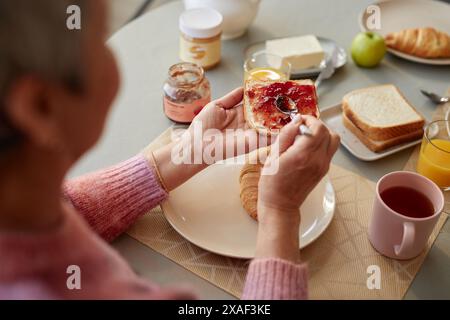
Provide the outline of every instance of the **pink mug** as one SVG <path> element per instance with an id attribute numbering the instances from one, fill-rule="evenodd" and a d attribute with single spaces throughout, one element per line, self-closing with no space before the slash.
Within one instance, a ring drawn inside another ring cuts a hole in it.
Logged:
<path id="1" fill-rule="evenodd" d="M 388 173 L 380 179 L 377 184 L 372 216 L 369 225 L 369 239 L 373 247 L 382 254 L 388 257 L 403 260 L 414 258 L 420 254 L 424 249 L 431 234 L 433 229 L 437 222 L 444 206 L 444 197 L 442 191 L 434 182 L 427 178 L 416 173 L 403 171 Z M 381 197 L 381 193 L 388 188 L 399 186 L 408 187 L 419 191 L 423 194 L 430 200 L 434 207 L 434 214 L 430 216 L 422 218 L 414 218 L 400 214 L 388 207 Z"/>

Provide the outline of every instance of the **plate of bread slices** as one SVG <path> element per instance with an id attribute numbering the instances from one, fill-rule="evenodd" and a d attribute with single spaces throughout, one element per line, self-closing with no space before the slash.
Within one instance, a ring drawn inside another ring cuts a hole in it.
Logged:
<path id="1" fill-rule="evenodd" d="M 407 60 L 425 64 L 438 65 L 450 65 L 450 4 L 441 1 L 421 0 L 397 0 L 395 1 L 381 1 L 374 4 L 380 8 L 380 13 L 381 21 L 379 30 L 373 30 L 366 24 L 374 19 L 370 19 L 374 11 L 363 11 L 360 17 L 360 26 L 363 31 L 374 31 L 379 33 L 384 36 L 387 48 L 390 53 Z"/>
<path id="2" fill-rule="evenodd" d="M 218 254 L 237 258 L 250 259 L 255 256 L 258 225 L 257 198 L 258 194 L 258 184 L 264 160 L 270 151 L 270 147 L 263 147 L 248 154 L 218 162 L 204 170 L 170 193 L 169 197 L 161 206 L 168 221 L 178 233 L 197 246 Z M 319 115 L 314 84 L 310 81 L 260 81 L 248 80 L 245 85 L 244 106 L 248 123 L 251 127 L 264 134 L 272 134 L 291 120 L 268 104 L 275 102 L 276 96 L 284 95 L 296 103 L 298 109 L 304 114 Z M 300 249 L 310 244 L 323 234 L 333 219 L 336 204 L 334 189 L 326 176 L 308 196 L 300 208 L 302 219 L 299 233 Z"/>
<path id="3" fill-rule="evenodd" d="M 358 89 L 350 92 L 343 97 L 341 104 L 322 111 L 321 117 L 328 127 L 340 135 L 342 145 L 352 154 L 360 160 L 369 161 L 377 160 L 420 143 L 423 136 L 423 128 L 425 124 L 425 119 L 406 99 L 397 87 L 391 84 L 387 84 Z"/>

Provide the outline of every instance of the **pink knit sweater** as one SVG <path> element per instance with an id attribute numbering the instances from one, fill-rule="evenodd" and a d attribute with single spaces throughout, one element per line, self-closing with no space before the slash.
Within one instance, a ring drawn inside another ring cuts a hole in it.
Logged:
<path id="1" fill-rule="evenodd" d="M 168 195 L 160 185 L 155 171 L 142 156 L 137 156 L 127 161 L 112 167 L 68 182 L 64 189 L 66 210 L 63 223 L 55 231 L 39 234 L 18 234 L 4 232 L 0 233 L 0 299 L 195 299 L 193 291 L 176 288 L 162 288 L 135 275 L 124 259 L 119 256 L 104 240 L 110 241 L 123 232 L 140 216 L 165 199 Z M 305 299 L 307 295 L 306 267 L 277 259 L 256 259 L 251 262 L 249 268 L 242 299 Z M 76 273 L 69 266 L 79 266 L 79 282 L 70 277 Z M 81 289 L 74 288 L 68 284 L 80 283 Z"/>

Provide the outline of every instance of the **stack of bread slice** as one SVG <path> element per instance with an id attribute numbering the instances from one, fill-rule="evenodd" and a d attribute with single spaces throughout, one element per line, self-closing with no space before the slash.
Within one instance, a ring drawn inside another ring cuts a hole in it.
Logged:
<path id="1" fill-rule="evenodd" d="M 400 92 L 397 87 L 391 84 L 386 84 L 352 91 L 344 96 L 342 105 L 343 111 L 343 122 L 345 127 L 350 131 L 373 152 L 380 152 L 399 144 L 416 140 L 422 138 L 425 120 L 403 96 Z"/>

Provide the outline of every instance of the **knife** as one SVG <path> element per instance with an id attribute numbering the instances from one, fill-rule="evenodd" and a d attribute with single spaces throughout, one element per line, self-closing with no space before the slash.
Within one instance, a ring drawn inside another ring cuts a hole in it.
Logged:
<path id="1" fill-rule="evenodd" d="M 332 53 L 321 63 L 324 65 L 322 70 L 316 80 L 315 83 L 316 90 L 317 90 L 322 81 L 327 79 L 331 77 L 334 73 L 335 71 L 338 58 L 338 50 L 336 46 L 335 47 L 334 45 Z"/>

